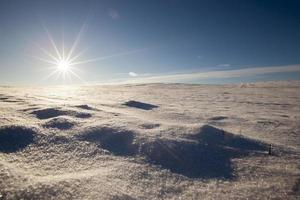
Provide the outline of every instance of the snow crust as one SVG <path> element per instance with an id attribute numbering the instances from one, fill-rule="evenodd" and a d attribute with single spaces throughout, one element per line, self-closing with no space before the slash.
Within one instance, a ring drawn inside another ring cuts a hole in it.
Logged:
<path id="1" fill-rule="evenodd" d="M 125 85 L 108 85 L 40 87 L 0 87 L 0 199 L 248 199 L 296 199 L 300 197 L 300 81 L 284 81 L 234 85 L 145 84 Z"/>

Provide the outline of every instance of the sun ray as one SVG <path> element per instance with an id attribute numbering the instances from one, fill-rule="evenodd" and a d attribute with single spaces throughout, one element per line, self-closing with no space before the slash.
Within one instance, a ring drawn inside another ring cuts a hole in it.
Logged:
<path id="1" fill-rule="evenodd" d="M 62 58 L 64 61 L 65 59 L 65 45 L 64 36 L 64 32 L 63 30 L 62 37 L 63 37 L 62 42 L 62 55 L 63 53 Z"/>
<path id="2" fill-rule="evenodd" d="M 171 156 L 175 159 L 180 162 L 181 161 L 183 160 L 177 155 L 175 154 L 177 153 L 173 152 L 173 150 L 167 146 L 167 145 L 160 141 L 156 141 L 160 144 L 160 146 L 166 150 L 167 151 L 168 151 Z"/>
<path id="3" fill-rule="evenodd" d="M 72 78 L 70 74 L 71 73 L 66 73 L 67 78 L 69 82 L 72 82 Z"/>
<path id="4" fill-rule="evenodd" d="M 65 84 L 66 76 L 66 75 L 65 71 L 62 72 L 63 80 L 64 85 Z"/>
<path id="5" fill-rule="evenodd" d="M 61 59 L 62 59 L 61 55 L 52 37 L 52 36 L 45 25 L 43 25 L 44 28 L 49 40 L 50 40 L 51 43 L 56 53 L 60 60 Z"/>
<path id="6" fill-rule="evenodd" d="M 68 62 L 72 63 L 73 62 L 78 58 L 84 54 L 87 50 L 87 48 L 81 51 L 73 57 L 68 60 Z"/>
<path id="7" fill-rule="evenodd" d="M 38 44 L 34 42 L 32 43 L 39 48 L 44 54 L 50 57 L 57 62 L 59 62 L 59 58 L 56 57 L 49 52 L 45 49 L 43 48 Z"/>
<path id="8" fill-rule="evenodd" d="M 119 53 L 106 56 L 96 58 L 85 60 L 80 61 L 72 63 L 71 62 L 71 66 L 82 64 L 84 64 L 97 61 L 108 59 L 115 57 L 117 57 L 127 55 L 138 53 L 140 53 L 140 52 L 148 50 L 148 48 L 140 48 L 142 49 L 137 49 L 129 51 Z"/>
<path id="9" fill-rule="evenodd" d="M 70 66 L 70 69 L 74 72 L 83 73 L 84 71 L 82 69 L 72 66 Z"/>
<path id="10" fill-rule="evenodd" d="M 71 73 L 81 81 L 86 84 L 88 83 L 77 74 L 73 71 L 71 69 L 70 71 Z"/>
<path id="11" fill-rule="evenodd" d="M 56 74 L 55 80 L 57 81 L 61 76 L 61 72 L 59 70 Z"/>
<path id="12" fill-rule="evenodd" d="M 59 70 L 56 69 L 56 70 L 52 72 L 47 76 L 42 79 L 42 81 L 46 80 L 58 73 L 59 73 Z"/>
<path id="13" fill-rule="evenodd" d="M 51 59 L 34 56 L 32 57 L 43 62 L 50 64 L 55 65 L 55 70 L 45 77 L 45 80 L 53 76 L 56 76 L 56 80 L 60 78 L 64 81 L 68 80 L 72 81 L 72 77 L 74 77 L 85 83 L 88 83 L 78 75 L 75 71 L 81 71 L 81 70 L 73 66 L 77 65 L 108 59 L 121 56 L 133 54 L 145 51 L 150 48 L 142 48 L 118 53 L 106 56 L 99 57 L 90 59 L 82 60 L 79 58 L 88 50 L 85 49 L 75 53 L 77 47 L 87 26 L 87 20 L 85 20 L 78 32 L 75 39 L 70 48 L 66 51 L 65 38 L 65 34 L 63 29 L 62 32 L 62 43 L 59 45 L 56 44 L 51 34 L 45 25 L 43 24 L 44 29 L 54 51 L 51 52 L 50 52 L 36 44 L 37 47 L 46 55 Z M 56 52 L 53 55 L 52 52 Z M 50 68 L 53 69 L 53 67 Z"/>
<path id="14" fill-rule="evenodd" d="M 86 20 L 81 27 L 79 33 L 78 33 L 74 42 L 71 48 L 71 49 L 68 54 L 67 59 L 68 60 L 70 59 L 79 42 L 82 34 L 85 29 L 87 22 Z"/>
<path id="15" fill-rule="evenodd" d="M 56 62 L 49 60 L 45 59 L 35 56 L 30 56 L 33 58 L 37 60 L 39 60 L 50 64 L 57 65 L 57 62 Z"/>
<path id="16" fill-rule="evenodd" d="M 45 71 L 53 70 L 57 70 L 57 66 L 55 65 L 56 66 L 51 65 L 53 66 L 45 67 L 44 67 L 38 70 L 44 71 L 47 70 Z"/>

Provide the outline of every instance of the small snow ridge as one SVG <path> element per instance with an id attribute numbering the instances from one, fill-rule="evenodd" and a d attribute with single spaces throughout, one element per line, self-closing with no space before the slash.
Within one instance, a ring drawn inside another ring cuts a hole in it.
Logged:
<path id="1" fill-rule="evenodd" d="M 226 119 L 229 117 L 223 116 L 216 116 L 209 119 L 210 120 L 217 121 Z"/>
<path id="2" fill-rule="evenodd" d="M 25 102 L 21 99 L 18 99 L 17 97 L 17 99 L 11 96 L 5 96 L 7 97 L 3 96 L 5 97 L 0 97 L 0 101 L 10 103 L 20 103 Z"/>
<path id="3" fill-rule="evenodd" d="M 146 123 L 142 124 L 139 126 L 142 127 L 144 129 L 152 129 L 160 127 L 160 124 Z"/>
<path id="4" fill-rule="evenodd" d="M 68 112 L 55 108 L 45 108 L 47 109 L 42 109 L 31 112 L 31 114 L 37 115 L 35 116 L 39 119 L 47 119 L 60 116 L 65 115 L 69 114 L 68 113 Z"/>
<path id="5" fill-rule="evenodd" d="M 24 186 L 24 189 L 18 190 L 14 192 L 14 195 L 10 195 L 8 192 L 7 198 L 6 198 L 6 194 L 3 199 L 70 199 L 74 199 L 74 195 L 63 187 L 62 184 L 39 183 L 34 185 Z M 65 185 L 69 185 L 68 183 L 64 183 Z"/>
<path id="6" fill-rule="evenodd" d="M 77 113 L 76 112 L 75 117 L 80 118 L 90 118 L 92 115 L 90 113 L 86 113 L 80 112 L 81 113 Z"/>
<path id="7" fill-rule="evenodd" d="M 3 126 L 5 127 L 0 127 L 0 152 L 10 153 L 15 152 L 24 148 L 30 144 L 33 143 L 34 135 L 35 137 L 36 133 L 33 129 L 21 126 Z"/>
<path id="8" fill-rule="evenodd" d="M 31 106 L 27 108 L 20 109 L 20 111 L 26 112 L 30 111 L 37 110 L 40 108 L 35 106 Z"/>
<path id="9" fill-rule="evenodd" d="M 239 149 L 240 153 L 242 151 L 253 151 L 251 150 L 263 151 L 267 150 L 266 144 L 260 141 L 244 137 L 243 136 L 230 133 L 226 132 L 223 130 L 214 127 L 209 125 L 205 125 L 200 128 L 200 129 L 198 133 L 190 136 L 191 139 L 195 139 L 200 143 L 207 145 L 220 146 L 234 148 Z"/>
<path id="10" fill-rule="evenodd" d="M 70 120 L 70 119 L 59 117 L 61 118 L 54 118 L 50 120 L 43 125 L 43 127 L 48 128 L 54 128 L 58 129 L 63 130 L 71 129 L 76 123 Z"/>
<path id="11" fill-rule="evenodd" d="M 159 106 L 147 103 L 145 103 L 137 101 L 128 101 L 123 104 L 124 105 L 130 107 L 141 109 L 146 110 L 151 110 L 155 108 L 158 108 Z"/>
<path id="12" fill-rule="evenodd" d="M 92 115 L 89 113 L 82 112 L 78 112 L 73 110 L 64 110 L 57 108 L 45 108 L 47 109 L 42 109 L 36 110 L 30 113 L 36 115 L 37 118 L 40 119 L 47 119 L 62 116 L 73 116 L 79 118 L 90 118 Z"/>
<path id="13" fill-rule="evenodd" d="M 88 105 L 77 105 L 74 107 L 86 110 L 94 110 L 96 109 Z"/>
<path id="14" fill-rule="evenodd" d="M 292 189 L 293 193 L 300 195 L 300 178 L 298 178 L 294 185 Z"/>
<path id="15" fill-rule="evenodd" d="M 47 141 L 48 143 L 59 144 L 70 144 L 70 139 L 64 136 L 55 136 L 53 137 L 49 137 L 48 141 Z"/>
<path id="16" fill-rule="evenodd" d="M 133 155 L 135 152 L 135 146 L 133 143 L 134 137 L 134 133 L 130 131 L 126 130 L 119 130 L 114 128 L 104 127 L 98 127 L 91 129 L 84 133 L 78 136 L 79 139 L 86 141 L 93 142 L 97 144 L 102 148 L 107 150 L 114 154 L 114 155 L 123 156 Z"/>
<path id="17" fill-rule="evenodd" d="M 10 98 L 4 97 L 0 97 L 0 101 L 5 101 L 9 99 Z"/>

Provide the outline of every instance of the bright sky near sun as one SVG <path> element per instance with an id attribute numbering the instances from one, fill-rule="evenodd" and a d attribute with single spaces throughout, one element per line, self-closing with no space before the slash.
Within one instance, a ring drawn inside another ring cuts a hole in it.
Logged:
<path id="1" fill-rule="evenodd" d="M 97 0 L 0 0 L 0 84 L 50 84 L 73 83 L 138 82 L 176 82 L 199 83 L 223 83 L 274 80 L 300 79 L 300 2 L 296 0 L 230 0 L 226 1 L 220 0 L 190 0 L 186 1 L 176 0 L 151 0 L 147 1 L 133 0 L 109 0 L 105 1 Z"/>

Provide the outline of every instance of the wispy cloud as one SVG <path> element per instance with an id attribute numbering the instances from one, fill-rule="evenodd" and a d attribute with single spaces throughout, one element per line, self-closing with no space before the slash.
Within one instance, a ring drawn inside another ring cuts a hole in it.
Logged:
<path id="1" fill-rule="evenodd" d="M 300 72 L 300 65 L 288 65 L 286 66 L 279 66 L 261 67 L 257 67 L 241 69 L 231 70 L 224 70 L 204 72 L 189 73 L 175 74 L 163 74 L 152 76 L 144 77 L 126 81 L 126 82 L 131 83 L 140 83 L 144 82 L 148 83 L 163 82 L 169 83 L 167 82 L 186 82 L 198 80 L 202 80 L 214 78 L 229 78 L 246 77 L 258 75 L 277 73 L 292 72 Z"/>
<path id="2" fill-rule="evenodd" d="M 129 72 L 128 75 L 132 77 L 137 77 L 139 75 L 137 73 L 133 72 Z"/>
<path id="3" fill-rule="evenodd" d="M 230 67 L 232 65 L 230 64 L 220 64 L 217 66 L 222 67 Z"/>
<path id="4" fill-rule="evenodd" d="M 109 13 L 108 13 L 111 18 L 115 20 L 119 19 L 120 17 L 120 15 L 118 11 L 113 9 L 109 10 Z"/>

